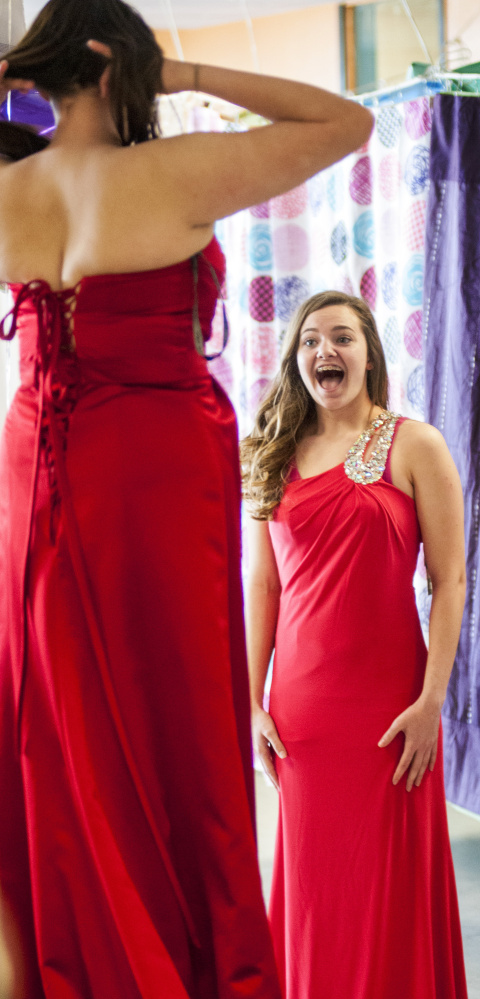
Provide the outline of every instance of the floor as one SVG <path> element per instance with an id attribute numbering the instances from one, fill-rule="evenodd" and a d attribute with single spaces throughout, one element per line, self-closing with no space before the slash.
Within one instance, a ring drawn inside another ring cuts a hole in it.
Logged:
<path id="1" fill-rule="evenodd" d="M 452 850 L 456 874 L 464 947 L 469 999 L 480 999 L 480 820 L 458 810 L 448 805 L 448 817 Z M 257 821 L 260 865 L 265 896 L 267 901 L 270 889 L 277 810 L 277 792 L 266 780 L 261 773 L 256 773 Z"/>

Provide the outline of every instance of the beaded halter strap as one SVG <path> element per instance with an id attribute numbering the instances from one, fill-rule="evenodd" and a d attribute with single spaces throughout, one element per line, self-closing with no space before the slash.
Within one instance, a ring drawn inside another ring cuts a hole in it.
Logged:
<path id="1" fill-rule="evenodd" d="M 389 450 L 392 442 L 396 424 L 400 415 L 387 411 L 382 411 L 358 438 L 349 450 L 344 466 L 346 475 L 356 483 L 369 484 L 376 482 L 381 478 L 385 470 Z M 367 461 L 363 459 L 369 443 L 377 433 L 379 434 L 376 444 Z"/>

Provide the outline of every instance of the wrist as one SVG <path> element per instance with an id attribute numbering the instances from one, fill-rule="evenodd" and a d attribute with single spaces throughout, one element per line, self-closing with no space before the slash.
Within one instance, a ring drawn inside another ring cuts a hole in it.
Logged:
<path id="1" fill-rule="evenodd" d="M 162 92 L 166 94 L 176 93 L 198 89 L 199 76 L 200 68 L 198 64 L 169 59 L 164 59 L 161 77 L 161 82 Z"/>
<path id="2" fill-rule="evenodd" d="M 446 690 L 443 686 L 439 687 L 426 684 L 428 685 L 424 685 L 420 699 L 427 705 L 433 709 L 437 710 L 440 713 L 444 703 L 446 694 Z"/>
<path id="3" fill-rule="evenodd" d="M 252 717 L 253 717 L 261 713 L 265 713 L 263 705 L 263 694 L 261 699 L 256 698 L 256 699 L 251 698 L 251 713 Z"/>

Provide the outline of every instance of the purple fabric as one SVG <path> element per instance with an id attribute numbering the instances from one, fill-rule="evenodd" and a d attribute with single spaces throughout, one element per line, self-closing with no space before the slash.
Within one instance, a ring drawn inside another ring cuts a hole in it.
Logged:
<path id="1" fill-rule="evenodd" d="M 35 91 L 25 94 L 14 91 L 11 94 L 11 120 L 17 123 L 33 125 L 38 132 L 50 134 L 55 125 L 52 109 L 49 103 L 45 100 Z M 0 120 L 8 121 L 7 100 L 0 107 Z"/>
<path id="2" fill-rule="evenodd" d="M 437 95 L 434 101 L 426 239 L 426 258 L 424 296 L 424 348 L 426 391 L 425 417 L 442 431 L 458 468 L 464 489 L 467 568 L 467 598 L 458 651 L 443 713 L 446 793 L 449 800 L 480 814 L 480 585 L 479 528 L 480 524 L 480 100 L 476 97 Z"/>

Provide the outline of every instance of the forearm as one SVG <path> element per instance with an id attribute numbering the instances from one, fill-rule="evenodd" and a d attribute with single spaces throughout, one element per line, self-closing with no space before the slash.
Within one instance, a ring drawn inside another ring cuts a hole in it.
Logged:
<path id="1" fill-rule="evenodd" d="M 437 702 L 440 708 L 444 701 L 458 643 L 465 599 L 465 581 L 463 575 L 457 580 L 450 580 L 434 584 L 429 629 L 429 650 L 422 694 L 430 700 Z"/>
<path id="2" fill-rule="evenodd" d="M 280 594 L 278 590 L 274 590 L 260 585 L 251 584 L 247 587 L 245 612 L 246 616 L 247 650 L 248 664 L 252 710 L 263 706 L 264 688 L 269 664 L 274 646 Z"/>
<path id="3" fill-rule="evenodd" d="M 196 65 L 166 59 L 162 70 L 162 89 L 168 93 L 194 89 L 197 84 L 199 90 L 249 110 L 271 121 L 295 121 L 324 123 L 341 118 L 346 120 L 358 120 L 369 133 L 373 119 L 368 111 L 356 103 L 324 90 L 310 85 L 274 77 L 204 65 Z"/>

